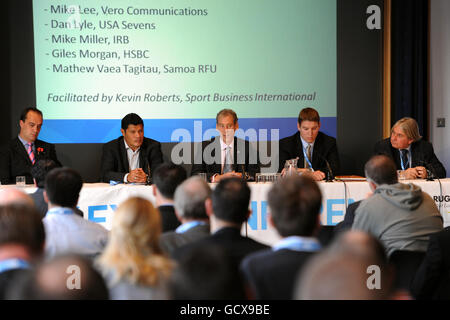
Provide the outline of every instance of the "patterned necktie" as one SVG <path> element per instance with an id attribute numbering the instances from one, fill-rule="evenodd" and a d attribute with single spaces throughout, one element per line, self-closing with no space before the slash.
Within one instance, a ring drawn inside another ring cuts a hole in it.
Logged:
<path id="1" fill-rule="evenodd" d="M 311 146 L 309 143 L 306 149 L 306 155 L 310 163 L 311 161 Z M 304 160 L 304 168 L 310 168 L 310 166 L 307 160 L 305 158 Z"/>
<path id="2" fill-rule="evenodd" d="M 34 144 L 30 143 L 27 143 L 27 151 L 30 159 L 33 165 L 35 164 L 35 157 L 32 146 Z"/>
<path id="3" fill-rule="evenodd" d="M 226 151 L 224 164 L 223 169 L 223 173 L 233 172 L 232 167 L 231 151 L 230 153 L 231 147 L 226 146 L 228 147 L 225 148 Z"/>
<path id="4" fill-rule="evenodd" d="M 401 149 L 400 152 L 401 152 L 401 156 L 403 164 L 403 169 L 405 170 L 409 168 L 408 151 L 407 149 Z"/>

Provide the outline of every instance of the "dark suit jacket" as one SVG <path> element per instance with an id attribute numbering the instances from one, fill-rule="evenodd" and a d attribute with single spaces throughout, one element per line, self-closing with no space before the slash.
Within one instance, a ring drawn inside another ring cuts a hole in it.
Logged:
<path id="1" fill-rule="evenodd" d="M 206 173 L 209 181 L 214 174 L 221 174 L 222 167 L 221 160 L 220 135 L 208 141 L 202 141 L 202 155 L 197 154 L 196 155 L 194 160 L 199 159 L 203 160 L 201 164 L 194 164 L 192 168 L 191 175 L 195 175 L 202 172 Z M 245 172 L 249 174 L 252 180 L 254 178 L 256 173 L 260 172 L 259 158 L 256 150 L 254 149 L 250 150 L 250 142 L 239 139 L 235 137 L 233 150 L 234 152 L 234 161 L 233 168 L 235 172 L 242 172 L 244 167 Z M 207 164 L 202 156 L 206 147 L 211 148 L 211 155 L 214 160 L 212 164 Z M 238 150 L 238 146 L 245 146 L 245 150 Z M 219 153 L 216 158 L 216 149 Z M 245 157 L 241 156 L 244 152 Z M 252 156 L 255 155 L 252 160 Z"/>
<path id="2" fill-rule="evenodd" d="M 31 269 L 23 269 L 19 268 L 17 269 L 13 269 L 0 273 L 0 300 L 22 298 L 20 297 L 15 297 L 12 292 L 16 286 L 16 285 L 21 279 L 25 277 L 32 272 Z"/>
<path id="3" fill-rule="evenodd" d="M 334 230 L 335 234 L 347 231 L 351 229 L 352 227 L 355 216 L 355 212 L 361 202 L 361 200 L 356 202 L 355 202 L 348 205 L 345 216 L 343 221 L 337 224 Z"/>
<path id="4" fill-rule="evenodd" d="M 340 174 L 340 165 L 336 141 L 336 139 L 321 132 L 320 131 L 314 143 L 312 158 L 312 165 L 314 170 L 319 170 L 325 173 L 328 171 L 325 159 L 327 160 L 331 168 L 333 176 Z M 297 132 L 293 135 L 280 140 L 279 145 L 279 172 L 281 172 L 284 167 L 286 160 L 293 159 L 298 157 L 298 168 L 304 168 L 304 161 L 303 148 L 299 132 Z"/>
<path id="5" fill-rule="evenodd" d="M 298 274 L 301 269 L 308 260 L 315 253 L 311 252 L 300 252 L 287 249 L 283 249 L 275 251 L 269 249 L 251 254 L 244 259 L 241 264 L 241 270 L 246 281 L 252 290 L 256 299 L 273 300 L 279 299 L 286 300 L 292 300 L 294 288 Z"/>
<path id="6" fill-rule="evenodd" d="M 31 173 L 32 164 L 27 152 L 21 141 L 16 137 L 10 141 L 7 145 L 1 147 L 0 154 L 0 179 L 2 184 L 16 184 L 16 176 L 26 176 L 26 184 L 33 184 L 33 179 Z M 49 159 L 53 160 L 59 165 L 61 165 L 57 158 L 54 145 L 37 139 L 34 143 L 36 151 L 35 156 L 36 162 L 40 160 Z"/>
<path id="7" fill-rule="evenodd" d="M 434 152 L 432 144 L 422 139 L 418 141 L 411 144 L 411 155 L 412 159 L 411 166 L 414 167 L 421 166 L 425 167 L 430 170 L 432 170 L 436 177 L 441 178 L 446 178 L 446 171 L 441 162 L 437 158 Z M 383 140 L 376 143 L 375 148 L 375 155 L 385 155 L 391 157 L 395 162 L 398 170 L 401 170 L 400 151 L 392 147 L 390 140 L 389 138 Z"/>
<path id="8" fill-rule="evenodd" d="M 173 257 L 177 260 L 182 254 L 183 250 L 191 249 L 195 246 L 202 246 L 210 244 L 219 246 L 225 249 L 233 264 L 237 268 L 238 268 L 243 258 L 249 254 L 259 250 L 268 249 L 269 247 L 250 238 L 244 237 L 240 234 L 240 229 L 232 227 L 225 227 L 206 237 L 181 247 L 175 250 Z"/>
<path id="9" fill-rule="evenodd" d="M 162 232 L 166 232 L 175 230 L 181 223 L 180 222 L 177 218 L 175 214 L 174 207 L 170 205 L 167 205 L 163 206 L 157 207 L 160 212 L 161 216 Z"/>
<path id="10" fill-rule="evenodd" d="M 103 146 L 103 151 L 101 165 L 101 181 L 108 183 L 111 181 L 118 181 L 123 182 L 125 174 L 129 173 L 129 164 L 123 136 L 122 136 L 117 139 L 110 141 Z M 163 158 L 161 150 L 161 144 L 153 139 L 145 138 L 142 145 L 141 145 L 139 157 L 139 166 L 143 169 L 146 174 L 151 174 L 163 162 Z M 148 166 L 150 166 L 150 173 L 148 171 Z"/>
<path id="11" fill-rule="evenodd" d="M 44 190 L 44 188 L 38 188 L 34 193 L 30 194 L 30 195 L 34 202 L 35 206 L 40 214 L 41 214 L 41 217 L 44 218 L 48 210 L 48 204 L 45 202 L 43 194 Z"/>
<path id="12" fill-rule="evenodd" d="M 178 248 L 184 245 L 188 244 L 210 235 L 210 224 L 204 225 L 198 225 L 190 229 L 183 233 L 176 233 L 175 231 L 171 231 L 163 233 L 160 238 L 160 248 L 170 256 L 172 256 L 173 252 Z"/>
<path id="13" fill-rule="evenodd" d="M 450 300 L 450 227 L 446 227 L 443 231 L 430 235 L 428 248 L 425 257 L 416 273 L 415 277 L 413 281 L 411 291 L 414 297 L 418 299 L 441 299 Z"/>

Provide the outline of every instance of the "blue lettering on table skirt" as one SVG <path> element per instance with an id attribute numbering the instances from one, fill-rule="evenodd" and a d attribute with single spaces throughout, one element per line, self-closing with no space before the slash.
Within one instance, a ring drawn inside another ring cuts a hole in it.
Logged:
<path id="1" fill-rule="evenodd" d="M 260 217 L 261 221 L 261 230 L 267 230 L 267 201 L 261 201 L 260 204 L 261 210 L 261 214 L 259 214 L 258 207 L 258 202 L 256 201 L 252 201 L 251 203 L 251 207 L 252 213 L 247 222 L 251 229 L 253 230 L 257 230 L 258 228 L 258 217 Z"/>
<path id="2" fill-rule="evenodd" d="M 107 205 L 97 205 L 95 206 L 89 206 L 88 209 L 88 220 L 89 220 L 96 223 L 102 223 L 106 222 L 106 218 L 104 217 L 95 217 L 95 212 L 98 211 L 103 211 L 108 210 L 108 207 Z M 114 212 L 117 208 L 117 205 L 111 204 L 109 206 Z"/>

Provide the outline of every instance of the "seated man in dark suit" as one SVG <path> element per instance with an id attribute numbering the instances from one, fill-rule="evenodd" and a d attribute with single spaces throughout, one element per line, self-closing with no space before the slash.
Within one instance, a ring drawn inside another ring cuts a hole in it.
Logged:
<path id="1" fill-rule="evenodd" d="M 434 152 L 432 144 L 423 140 L 419 133 L 418 123 L 413 119 L 405 117 L 401 119 L 394 124 L 391 131 L 391 137 L 378 142 L 375 146 L 375 154 L 379 155 L 383 154 L 393 159 L 398 170 L 403 170 L 405 173 L 405 178 L 410 179 L 427 178 L 428 174 L 427 170 L 436 177 L 441 178 L 446 178 L 446 171 L 442 164 L 437 158 Z"/>
<path id="2" fill-rule="evenodd" d="M 54 145 L 37 139 L 43 123 L 43 116 L 41 111 L 35 108 L 26 108 L 22 113 L 20 119 L 20 131 L 18 137 L 14 138 L 7 146 L 3 146 L 0 150 L 0 176 L 1 184 L 16 184 L 16 176 L 25 176 L 26 184 L 33 184 L 33 179 L 31 173 L 31 168 L 37 160 L 46 159 L 50 159 L 60 165 L 56 153 Z"/>
<path id="3" fill-rule="evenodd" d="M 298 272 L 308 259 L 321 248 L 319 241 L 315 236 L 320 226 L 320 209 L 322 201 L 322 196 L 319 188 L 315 182 L 307 175 L 289 177 L 274 185 L 267 195 L 271 214 L 269 220 L 283 239 L 277 243 L 270 249 L 251 254 L 244 259 L 241 265 L 241 269 L 247 282 L 252 290 L 256 299 L 292 299 L 295 280 Z"/>
<path id="4" fill-rule="evenodd" d="M 319 131 L 321 123 L 319 114 L 314 108 L 304 108 L 299 114 L 297 126 L 298 132 L 291 136 L 280 140 L 279 147 L 279 172 L 283 172 L 286 160 L 298 158 L 297 167 L 298 165 L 298 172 L 306 172 L 312 169 L 313 180 L 320 181 L 325 178 L 327 172 L 331 177 L 339 174 L 340 169 L 340 165 L 336 141 L 336 139 L 325 134 Z"/>
<path id="5" fill-rule="evenodd" d="M 187 177 L 187 173 L 185 169 L 179 165 L 176 165 L 172 163 L 165 163 L 160 165 L 153 175 L 153 194 L 155 197 L 157 207 L 161 214 L 162 232 L 173 231 L 180 225 L 180 221 L 176 218 L 174 207 L 174 195 L 177 188 Z"/>
<path id="6" fill-rule="evenodd" d="M 105 144 L 103 148 L 101 172 L 101 181 L 106 182 L 115 181 L 127 183 L 146 183 L 154 170 L 163 162 L 163 158 L 161 150 L 161 144 L 155 140 L 144 137 L 144 124 L 142 119 L 137 114 L 131 113 L 123 118 L 121 122 L 121 130 L 122 136 Z"/>
<path id="7" fill-rule="evenodd" d="M 206 173 L 209 181 L 214 182 L 218 182 L 225 177 L 241 177 L 244 172 L 250 179 L 254 179 L 255 174 L 259 172 L 260 168 L 257 151 L 251 147 L 249 142 L 234 137 L 235 132 L 239 127 L 237 114 L 231 109 L 223 109 L 216 115 L 216 129 L 219 131 L 220 135 L 208 141 L 203 141 L 201 151 L 196 154 L 191 174 Z"/>
<path id="8" fill-rule="evenodd" d="M 48 172 L 55 168 L 59 167 L 53 160 L 47 159 L 45 160 L 41 160 L 37 161 L 35 165 L 32 167 L 31 172 L 37 189 L 34 193 L 30 194 L 31 197 L 34 201 L 35 205 L 37 209 L 43 218 L 45 216 L 48 210 L 48 205 L 44 198 L 44 189 L 45 179 Z"/>
<path id="9" fill-rule="evenodd" d="M 209 218 L 206 213 L 205 205 L 205 201 L 211 197 L 211 190 L 209 186 L 203 179 L 194 176 L 188 179 L 178 186 L 175 192 L 174 197 L 175 212 L 177 217 L 181 224 L 176 230 L 163 233 L 160 238 L 160 246 L 167 254 L 172 255 L 173 251 L 177 248 L 188 243 L 198 240 L 209 235 L 210 231 Z"/>
<path id="10" fill-rule="evenodd" d="M 210 219 L 211 231 L 211 235 L 194 242 L 181 247 L 174 252 L 174 258 L 178 259 L 181 255 L 183 251 L 195 246 L 203 246 L 209 244 L 218 245 L 226 250 L 230 260 L 237 268 L 244 257 L 256 251 L 269 248 L 267 246 L 247 237 L 241 235 L 242 226 L 247 220 L 251 212 L 249 209 L 250 199 L 250 189 L 246 181 L 235 177 L 222 179 L 212 192 L 212 199 L 206 199 L 206 211 Z"/>

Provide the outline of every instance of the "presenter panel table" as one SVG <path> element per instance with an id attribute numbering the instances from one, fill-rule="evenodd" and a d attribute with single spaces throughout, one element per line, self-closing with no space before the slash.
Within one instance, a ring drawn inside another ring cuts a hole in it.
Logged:
<path id="1" fill-rule="evenodd" d="M 92 184 L 84 184 L 80 194 L 78 206 L 84 213 L 85 218 L 102 225 L 110 230 L 113 214 L 118 205 L 130 197 L 135 196 L 143 197 L 155 204 L 155 200 L 152 190 L 153 186 L 135 185 L 127 185 L 121 184 L 113 186 L 103 183 L 96 183 Z M 347 182 L 337 181 L 332 183 L 322 182 L 318 183 L 323 194 L 323 199 L 321 213 L 321 224 L 326 225 L 335 225 L 343 220 L 347 205 L 351 203 L 365 198 L 370 191 L 368 183 L 364 181 L 355 181 Z M 270 245 L 280 239 L 273 227 L 269 225 L 267 217 L 269 210 L 267 202 L 267 195 L 271 187 L 271 183 L 250 183 L 251 193 L 250 209 L 253 211 L 247 224 L 241 232 L 259 241 Z M 432 196 L 444 219 L 444 226 L 450 225 L 450 178 L 432 181 L 418 180 L 401 181 L 405 183 L 413 183 L 419 186 L 426 192 Z M 28 193 L 34 192 L 36 188 L 32 186 L 21 187 Z M 0 186 L 3 188 L 11 186 Z"/>

